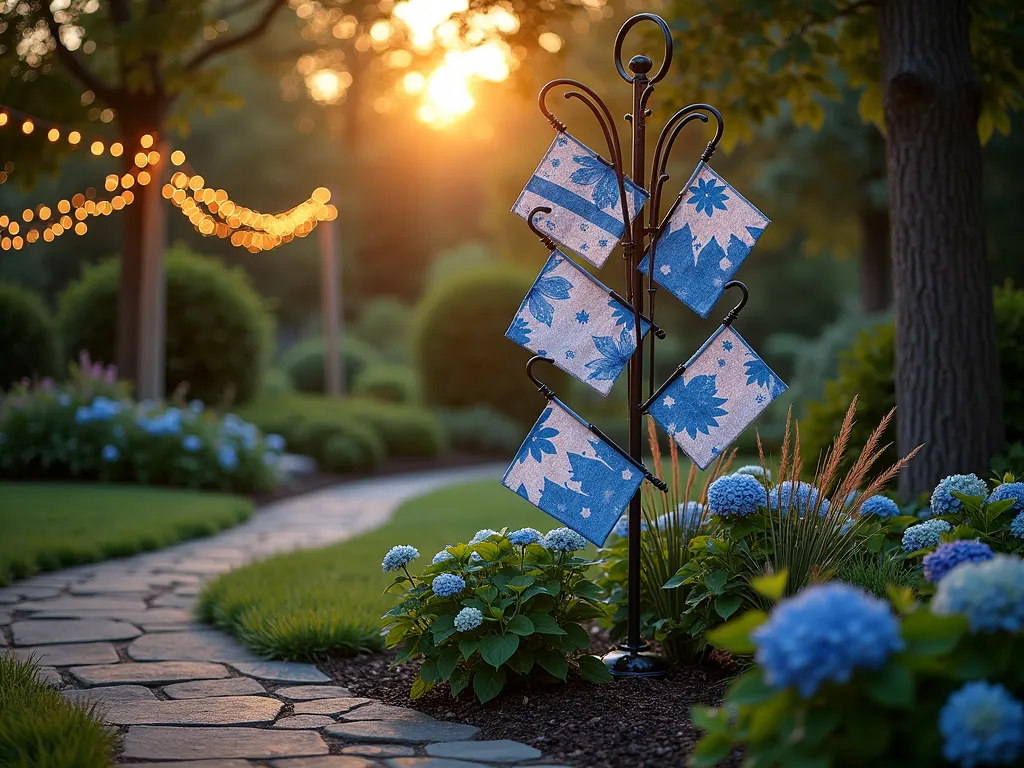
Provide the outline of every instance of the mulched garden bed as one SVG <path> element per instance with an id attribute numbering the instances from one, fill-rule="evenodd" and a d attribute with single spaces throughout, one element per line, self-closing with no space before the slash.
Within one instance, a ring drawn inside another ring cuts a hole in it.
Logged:
<path id="1" fill-rule="evenodd" d="M 412 702 L 407 696 L 418 671 L 415 664 L 392 669 L 393 652 L 319 662 L 318 667 L 356 695 L 377 698 L 391 704 L 415 708 L 439 719 L 471 724 L 481 728 L 480 739 L 510 739 L 532 745 L 544 753 L 546 762 L 591 768 L 655 767 L 684 766 L 702 732 L 690 724 L 689 708 L 694 705 L 719 705 L 728 680 L 736 672 L 711 662 L 705 665 L 678 668 L 666 678 L 653 680 L 620 680 L 600 686 L 573 679 L 566 685 L 544 685 L 508 691 L 482 707 L 468 690 L 457 701 L 450 698 L 446 685 L 436 688 L 420 700 Z M 719 764 L 724 768 L 739 766 L 738 754 Z"/>

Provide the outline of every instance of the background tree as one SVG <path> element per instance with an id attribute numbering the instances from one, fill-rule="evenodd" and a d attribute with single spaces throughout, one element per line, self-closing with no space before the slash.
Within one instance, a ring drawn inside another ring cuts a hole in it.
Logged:
<path id="1" fill-rule="evenodd" d="M 21 0 L 3 3 L 4 16 L 0 28 L 0 96 L 2 103 L 67 124 L 87 125 L 90 111 L 116 121 L 117 137 L 126 149 L 123 159 L 126 172 L 133 167 L 133 151 L 143 134 L 164 135 L 171 124 L 183 125 L 189 113 L 199 106 L 207 108 L 230 97 L 221 86 L 226 70 L 216 65 L 222 55 L 258 40 L 286 5 L 288 0 L 216 0 L 207 3 L 190 0 Z M 145 221 L 149 219 L 145 195 L 141 196 L 123 212 L 122 259 L 117 363 L 124 376 L 136 379 L 140 285 Z M 52 170 L 61 157 L 41 138 L 36 142 L 34 158 L 21 148 L 18 155 L 24 170 Z"/>

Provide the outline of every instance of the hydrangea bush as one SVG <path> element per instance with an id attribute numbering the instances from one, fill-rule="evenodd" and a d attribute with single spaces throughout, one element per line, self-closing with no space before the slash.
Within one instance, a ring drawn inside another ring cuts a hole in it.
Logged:
<path id="1" fill-rule="evenodd" d="M 68 478 L 254 492 L 272 489 L 278 479 L 275 465 L 285 445 L 279 436 L 262 434 L 255 426 L 230 413 L 223 416 L 206 409 L 201 401 L 171 403 L 137 402 L 128 397 L 126 387 L 117 380 L 116 369 L 92 362 L 84 354 L 78 366 L 72 366 L 70 381 L 60 386 L 49 380 L 22 383 L 0 399 L 0 478 L 19 480 Z"/>
<path id="2" fill-rule="evenodd" d="M 550 682 L 565 681 L 572 668 L 594 683 L 611 679 L 602 661 L 584 652 L 590 647 L 590 637 L 583 625 L 605 615 L 604 591 L 586 576 L 595 563 L 579 555 L 586 547 L 586 540 L 566 527 L 543 534 L 531 527 L 513 531 L 480 530 L 469 544 L 450 545 L 433 556 L 430 564 L 415 576 L 408 568 L 420 553 L 412 546 L 396 546 L 386 554 L 381 568 L 398 573 L 388 590 L 397 594 L 399 603 L 382 618 L 387 647 L 398 648 L 397 663 L 423 661 L 410 695 L 417 699 L 438 684 L 447 684 L 454 698 L 471 686 L 481 704 L 495 697 L 509 684 L 527 678 Z"/>
<path id="3" fill-rule="evenodd" d="M 755 655 L 757 667 L 733 681 L 720 708 L 695 708 L 692 721 L 707 731 L 690 758 L 691 766 L 711 766 L 742 747 L 746 764 L 767 768 L 803 766 L 922 768 L 945 765 L 965 767 L 1024 764 L 1024 667 L 1018 662 L 1024 652 L 1024 560 L 998 554 L 989 560 L 960 562 L 941 578 L 931 605 L 916 600 L 909 588 L 890 588 L 889 602 L 837 583 L 812 586 L 778 604 L 768 613 L 751 609 L 709 633 L 710 644 L 733 653 Z M 782 599 L 784 578 L 762 577 L 753 585 L 768 601 Z"/>

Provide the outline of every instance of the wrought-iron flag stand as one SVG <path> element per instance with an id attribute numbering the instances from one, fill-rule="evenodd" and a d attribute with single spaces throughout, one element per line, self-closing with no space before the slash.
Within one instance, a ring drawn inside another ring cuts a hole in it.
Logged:
<path id="1" fill-rule="evenodd" d="M 608 514 L 618 515 L 628 499 L 628 604 L 626 641 L 603 659 L 616 677 L 664 676 L 668 662 L 651 652 L 640 633 L 641 577 L 641 484 L 645 478 L 665 492 L 668 486 L 642 465 L 643 415 L 648 412 L 699 465 L 707 466 L 764 407 L 786 388 L 730 326 L 748 297 L 746 287 L 731 279 L 769 221 L 707 165 L 723 134 L 722 114 L 708 104 L 694 104 L 677 111 L 662 129 L 655 148 L 648 190 L 637 185 L 645 180 L 648 101 L 672 64 L 673 48 L 669 26 L 659 16 L 644 12 L 628 19 L 617 34 L 613 59 L 619 76 L 631 86 L 631 178 L 626 176 L 618 129 L 606 104 L 595 91 L 577 80 L 558 78 L 544 85 L 537 100 L 557 136 L 513 208 L 552 253 L 508 329 L 507 337 L 536 353 L 527 366 L 527 374 L 548 401 L 502 483 L 599 545 L 609 533 Z M 655 385 L 655 340 L 666 336 L 653 322 L 658 283 L 704 318 L 726 288 L 739 287 L 744 296 L 712 337 L 658 389 Z M 598 429 L 571 412 L 532 371 L 538 360 L 550 361 L 604 395 L 625 368 L 628 382 L 628 447 L 624 451 Z M 663 221 L 660 212 L 669 156 L 680 131 L 695 119 L 707 123 L 713 117 L 717 132 Z M 599 122 L 609 155 L 607 160 L 575 139 L 546 104 L 552 90 L 565 87 L 564 98 L 581 101 Z M 657 24 L 664 38 L 664 60 L 652 76 L 653 59 L 637 54 L 624 67 L 621 52 L 627 33 L 642 20 Z M 621 242 L 626 276 L 624 298 L 606 288 L 565 254 L 570 251 L 598 268 Z M 650 331 L 647 400 L 644 396 L 643 338 Z M 675 421 L 673 391 L 691 410 Z M 686 389 L 698 393 L 704 410 L 695 416 Z M 643 277 L 647 277 L 649 316 L 644 315 Z M 601 488 L 610 505 L 590 504 Z M 702 372 L 708 364 L 722 369 Z"/>

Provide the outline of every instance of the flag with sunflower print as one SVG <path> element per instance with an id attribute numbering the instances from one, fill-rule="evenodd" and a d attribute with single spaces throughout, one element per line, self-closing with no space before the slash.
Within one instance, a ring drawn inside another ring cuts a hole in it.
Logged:
<path id="1" fill-rule="evenodd" d="M 703 318 L 707 318 L 722 294 L 724 287 L 734 276 L 770 221 L 709 166 L 701 161 L 666 218 L 661 233 L 638 267 L 645 274 L 649 274 L 652 250 L 654 258 L 653 279 Z"/>
<path id="2" fill-rule="evenodd" d="M 615 447 L 592 431 L 587 423 L 556 398 L 552 398 L 529 433 L 503 478 L 503 485 L 598 546 L 602 546 L 644 479 L 646 472 L 643 467 L 625 456 Z"/>
<path id="3" fill-rule="evenodd" d="M 706 469 L 770 403 L 786 391 L 787 387 L 731 326 L 722 325 L 685 365 L 683 371 L 655 399 L 646 410 L 700 469 Z"/>

